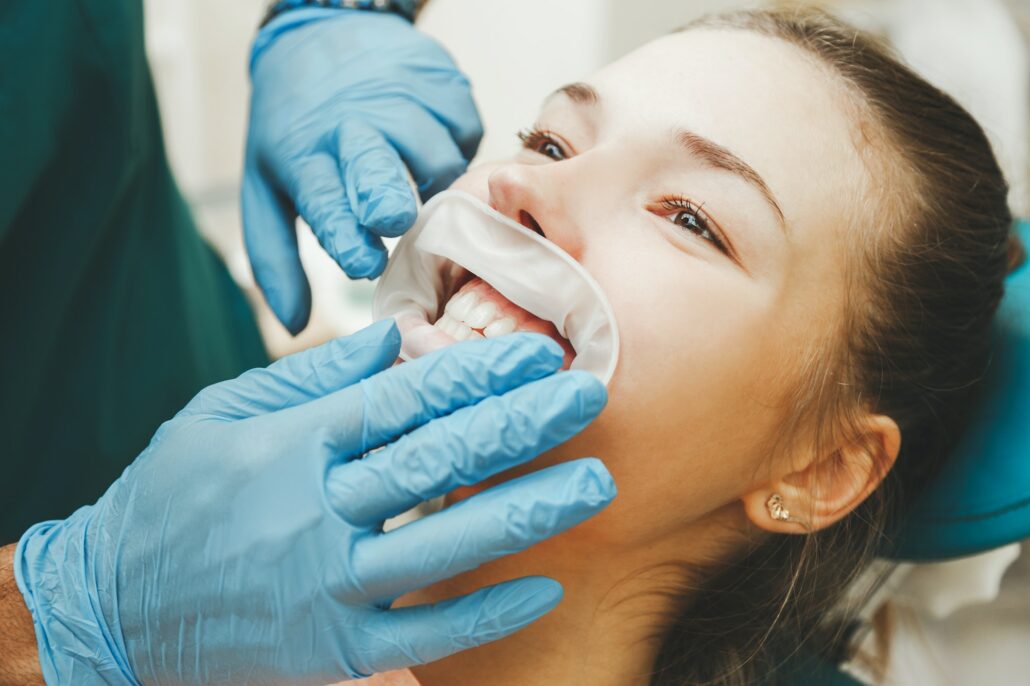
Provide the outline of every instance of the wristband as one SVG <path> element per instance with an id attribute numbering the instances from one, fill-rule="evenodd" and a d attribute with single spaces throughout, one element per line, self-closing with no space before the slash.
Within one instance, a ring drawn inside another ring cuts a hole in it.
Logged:
<path id="1" fill-rule="evenodd" d="M 362 9 L 396 13 L 413 22 L 425 0 L 273 0 L 270 5 L 261 23 L 262 28 L 285 11 L 302 7 L 313 8 Z"/>

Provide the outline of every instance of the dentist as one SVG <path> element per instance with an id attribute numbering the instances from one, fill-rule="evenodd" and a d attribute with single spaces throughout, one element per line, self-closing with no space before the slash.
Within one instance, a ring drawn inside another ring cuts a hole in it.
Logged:
<path id="1" fill-rule="evenodd" d="M 400 347 L 396 328 L 385 323 L 215 384 L 266 362 L 249 311 L 218 261 L 200 240 L 168 168 L 150 75 L 144 59 L 140 0 L 70 0 L 59 5 L 18 0 L 0 6 L 0 57 L 13 68 L 0 71 L 0 272 L 2 340 L 0 539 L 20 542 L 0 549 L 0 684 L 282 683 L 321 684 L 432 660 L 503 636 L 538 618 L 561 599 L 561 587 L 549 578 L 516 579 L 432 606 L 390 609 L 394 598 L 562 532 L 604 508 L 615 487 L 600 461 L 590 458 L 551 467 L 497 487 L 405 527 L 384 534 L 382 521 L 422 501 L 524 462 L 580 431 L 606 403 L 604 387 L 590 375 L 557 373 L 563 354 L 552 341 L 531 334 L 462 344 L 390 370 Z M 254 45 L 251 68 L 254 87 L 243 194 L 245 237 L 257 280 L 276 314 L 293 333 L 306 326 L 311 296 L 298 258 L 293 221 L 299 213 L 350 277 L 375 277 L 386 263 L 381 237 L 401 234 L 416 216 L 405 167 L 426 198 L 457 177 L 476 148 L 481 131 L 466 82 L 444 51 L 411 26 L 417 3 L 365 2 L 347 10 L 317 3 L 276 2 Z"/>

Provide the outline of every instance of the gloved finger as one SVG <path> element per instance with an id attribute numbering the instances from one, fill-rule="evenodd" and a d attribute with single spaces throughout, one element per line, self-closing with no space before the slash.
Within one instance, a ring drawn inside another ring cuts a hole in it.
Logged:
<path id="1" fill-rule="evenodd" d="M 179 416 L 204 414 L 228 420 L 237 420 L 300 405 L 352 385 L 392 365 L 399 353 L 401 338 L 393 320 L 385 320 L 371 325 L 352 335 L 335 339 L 324 344 L 280 359 L 266 368 L 252 369 L 235 379 L 215 384 L 203 390 L 180 412 Z"/>
<path id="2" fill-rule="evenodd" d="M 322 246 L 350 278 L 375 278 L 385 268 L 387 253 L 380 238 L 361 229 L 349 203 L 342 181 L 340 168 L 334 156 L 321 152 L 307 154 L 290 166 L 288 187 L 298 211 L 311 228 Z"/>
<path id="3" fill-rule="evenodd" d="M 344 520 L 359 527 L 376 525 L 411 508 L 420 502 L 442 495 L 461 485 L 469 485 L 529 460 L 563 442 L 580 431 L 599 414 L 606 401 L 605 386 L 591 374 L 584 372 L 569 372 L 543 379 L 461 409 L 446 417 L 428 423 L 374 454 L 333 467 L 327 476 L 326 491 L 328 502 Z"/>
<path id="4" fill-rule="evenodd" d="M 474 157 L 483 134 L 482 123 L 472 93 L 471 86 L 466 76 L 455 68 L 434 70 L 424 78 L 412 80 L 410 96 L 416 99 L 422 107 L 445 126 L 467 162 Z"/>
<path id="5" fill-rule="evenodd" d="M 466 170 L 467 162 L 447 127 L 425 110 L 414 105 L 397 103 L 383 123 L 382 129 L 388 139 L 395 147 L 406 164 L 424 200 L 445 189 Z"/>
<path id="6" fill-rule="evenodd" d="M 512 580 L 483 588 L 467 595 L 431 604 L 389 610 L 373 617 L 360 628 L 370 640 L 370 644 L 380 649 L 367 653 L 369 662 L 359 667 L 365 673 L 375 673 L 435 661 L 459 651 L 485 644 L 507 636 L 535 621 L 555 607 L 563 596 L 562 584 L 546 577 L 532 576 Z"/>
<path id="7" fill-rule="evenodd" d="M 478 111 L 467 83 L 462 76 L 465 86 L 451 98 L 444 98 L 448 106 L 442 113 L 438 105 L 436 109 L 437 116 L 443 121 L 450 131 L 453 139 L 467 162 L 471 162 L 475 156 L 483 135 L 483 128 Z"/>
<path id="8" fill-rule="evenodd" d="M 417 214 L 416 200 L 408 180 L 406 168 L 399 154 L 380 132 L 355 116 L 342 121 L 337 128 L 337 143 L 339 159 L 350 204 L 362 228 L 385 237 L 401 236 L 414 222 Z"/>
<path id="9" fill-rule="evenodd" d="M 336 455 L 346 458 L 355 457 L 387 443 L 427 422 L 494 395 L 501 395 L 519 386 L 551 374 L 560 368 L 563 352 L 555 342 L 544 336 L 532 334 L 517 334 L 498 338 L 460 343 L 434 352 L 363 381 L 360 386 L 345 390 L 316 401 L 306 411 L 304 419 L 321 431 Z M 341 420 L 343 408 L 363 407 L 359 426 Z"/>
<path id="10" fill-rule="evenodd" d="M 255 279 L 274 314 L 290 333 L 295 335 L 305 328 L 310 316 L 311 304 L 310 288 L 299 255 L 294 218 L 287 199 L 281 197 L 257 170 L 245 172 L 242 188 L 242 215 L 245 243 Z"/>
<path id="11" fill-rule="evenodd" d="M 328 581 L 330 588 L 344 589 L 353 586 L 353 579 L 358 579 L 367 598 L 377 601 L 391 599 L 464 572 L 503 556 L 515 553 L 578 524 L 603 509 L 615 496 L 615 485 L 604 465 L 595 458 L 583 458 L 544 469 L 501 484 L 464 500 L 444 510 L 389 532 L 359 540 L 353 547 L 345 569 L 340 565 L 344 578 Z"/>

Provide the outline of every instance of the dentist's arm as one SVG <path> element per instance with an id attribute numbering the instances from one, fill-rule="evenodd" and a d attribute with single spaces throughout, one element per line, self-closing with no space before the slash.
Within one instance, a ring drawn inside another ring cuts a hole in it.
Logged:
<path id="1" fill-rule="evenodd" d="M 381 238 L 402 235 L 414 221 L 417 206 L 406 176 L 410 172 L 424 200 L 446 187 L 466 169 L 483 133 L 467 80 L 443 48 L 397 13 L 307 7 L 285 10 L 259 32 L 252 51 L 251 74 L 253 86 L 242 196 L 245 241 L 255 277 L 274 313 L 293 334 L 305 328 L 310 314 L 310 291 L 299 257 L 294 222 L 298 214 L 309 224 L 322 246 L 351 278 L 374 278 L 382 272 L 387 258 Z"/>
<path id="2" fill-rule="evenodd" d="M 0 548 L 0 686 L 24 686 L 28 684 L 43 684 L 43 679 L 40 667 L 32 618 L 16 585 L 13 567 L 15 544 Z"/>
<path id="3" fill-rule="evenodd" d="M 482 492 L 440 512 L 384 534 L 382 522 L 425 500 L 523 463 L 577 433 L 597 415 L 607 399 L 603 385 L 587 373 L 558 371 L 563 353 L 549 338 L 524 334 L 456 345 L 391 369 L 401 344 L 395 327 L 382 323 L 204 390 L 156 433 L 151 443 L 95 505 L 82 508 L 65 520 L 40 523 L 24 534 L 13 557 L 16 582 L 33 619 L 42 671 L 48 684 L 98 685 L 175 683 L 324 684 L 433 660 L 504 636 L 535 620 L 559 602 L 563 591 L 557 582 L 540 576 L 515 579 L 437 604 L 390 609 L 396 597 L 527 547 L 595 515 L 614 497 L 614 484 L 599 460 L 584 459 L 549 467 Z M 23 661 L 26 657 L 24 607 L 0 620 L 11 624 L 21 639 L 4 646 Z"/>

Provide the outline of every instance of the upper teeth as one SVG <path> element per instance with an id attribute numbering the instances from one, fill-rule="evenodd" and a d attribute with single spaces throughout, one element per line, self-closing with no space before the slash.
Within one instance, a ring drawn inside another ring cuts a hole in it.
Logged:
<path id="1" fill-rule="evenodd" d="M 511 333 L 517 329 L 517 323 L 513 317 L 503 316 L 494 302 L 479 297 L 475 292 L 466 291 L 451 298 L 445 307 L 445 313 L 434 325 L 458 341 L 474 338 L 490 338 Z M 482 334 L 472 329 L 482 329 Z"/>
<path id="2" fill-rule="evenodd" d="M 483 334 L 473 331 L 469 326 L 445 313 L 442 317 L 435 322 L 434 326 L 442 330 L 453 338 L 458 341 L 462 341 L 475 338 L 484 338 Z"/>
<path id="3" fill-rule="evenodd" d="M 517 325 L 514 319 L 510 317 L 504 317 L 493 322 L 484 328 L 484 334 L 487 338 L 500 336 L 512 333 L 516 330 Z"/>

